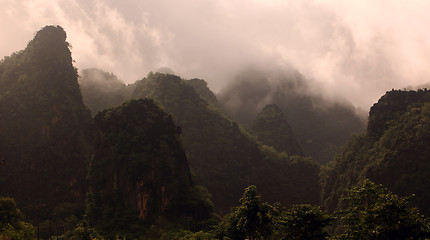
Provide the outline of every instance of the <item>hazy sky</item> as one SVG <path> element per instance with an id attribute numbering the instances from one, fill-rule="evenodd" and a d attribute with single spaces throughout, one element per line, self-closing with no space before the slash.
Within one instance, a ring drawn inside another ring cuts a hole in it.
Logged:
<path id="1" fill-rule="evenodd" d="M 387 90 L 430 82 L 430 1 L 396 0 L 326 0 L 120 0 L 0 0 L 0 56 L 5 56 L 24 48 L 36 31 L 46 25 L 61 25 L 67 32 L 76 66 L 80 69 L 95 67 L 114 73 L 124 82 L 130 83 L 161 67 L 168 67 L 183 78 L 203 77 L 214 91 L 219 91 L 231 81 L 237 73 L 248 67 L 275 68 L 287 68 L 291 65 L 313 82 L 316 90 L 322 90 L 330 97 L 347 97 L 353 104 L 367 109 Z"/>

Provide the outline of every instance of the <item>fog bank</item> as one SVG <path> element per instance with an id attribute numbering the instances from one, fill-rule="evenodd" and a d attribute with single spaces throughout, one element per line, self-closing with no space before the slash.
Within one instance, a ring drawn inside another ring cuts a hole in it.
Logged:
<path id="1" fill-rule="evenodd" d="M 278 0 L 246 0 L 226 1 L 204 0 L 184 0 L 179 2 L 170 0 L 128 0 L 124 1 L 102 0 L 24 0 L 20 1 L 0 0 L 0 29 L 3 39 L 0 45 L 0 57 L 24 48 L 35 32 L 46 25 L 61 25 L 67 32 L 76 66 L 80 69 L 96 67 L 114 73 L 124 82 L 131 83 L 158 69 L 170 69 L 183 78 L 204 78 L 216 93 L 225 88 L 245 70 L 250 68 L 295 69 L 308 80 L 309 89 L 323 94 L 328 99 L 348 99 L 356 106 L 368 109 L 385 91 L 429 82 L 430 44 L 430 33 L 427 29 L 430 24 L 430 1 L 345 1 L 333 0 L 329 1 L 311 0 L 298 1 Z"/>

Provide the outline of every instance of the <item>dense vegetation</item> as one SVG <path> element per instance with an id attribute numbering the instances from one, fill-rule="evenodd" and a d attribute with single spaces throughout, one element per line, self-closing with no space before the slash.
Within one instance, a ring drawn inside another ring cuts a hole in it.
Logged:
<path id="1" fill-rule="evenodd" d="M 23 240 L 32 239 L 35 235 L 33 228 L 34 227 L 24 221 L 24 218 L 22 213 L 17 207 L 14 199 L 5 197 L 0 197 L 0 239 L 5 240 L 13 239 L 14 240 Z"/>
<path id="2" fill-rule="evenodd" d="M 318 178 L 319 166 L 309 159 L 301 157 L 293 157 L 296 153 L 281 154 L 269 146 L 260 145 L 249 135 L 235 123 L 225 117 L 217 106 L 209 103 L 216 103 L 216 97 L 207 87 L 207 83 L 200 79 L 183 80 L 177 76 L 158 73 L 150 73 L 147 77 L 127 87 L 135 90 L 130 97 L 136 99 L 148 97 L 160 103 L 164 110 L 174 116 L 175 123 L 182 128 L 183 145 L 186 152 L 197 183 L 207 188 L 213 197 L 213 201 L 218 212 L 223 213 L 227 212 L 245 187 L 253 183 L 261 188 L 266 200 L 279 201 L 287 205 L 298 203 L 318 203 Z M 300 174 L 306 174 L 309 178 L 303 178 Z"/>
<path id="3" fill-rule="evenodd" d="M 201 79 L 192 79 L 190 80 L 185 80 L 184 83 L 192 87 L 199 95 L 199 96 L 212 106 L 217 107 L 218 107 L 219 104 L 215 94 L 208 88 L 207 83 L 207 82 Z"/>
<path id="4" fill-rule="evenodd" d="M 150 100 L 133 101 L 121 107 L 105 111 L 95 118 L 90 130 L 91 115 L 83 103 L 78 83 L 77 71 L 74 67 L 65 32 L 61 27 L 47 26 L 37 33 L 26 49 L 3 59 L 0 64 L 0 195 L 14 197 L 28 218 L 38 228 L 37 237 L 45 239 L 53 235 L 63 235 L 68 239 L 82 239 L 100 236 L 111 238 L 115 235 L 133 237 L 162 220 L 181 227 L 187 225 L 189 229 L 198 230 L 217 220 L 212 213 L 213 206 L 210 200 L 210 195 L 204 188 L 195 186 L 191 178 L 187 159 L 179 140 L 180 129 L 173 123 L 172 119 Z M 0 219 L 2 239 L 29 239 L 33 229 L 22 222 L 22 218 L 12 198 L 1 198 L 1 213 L 16 212 Z M 113 83 L 112 89 L 123 86 Z M 90 70 L 89 75 L 98 73 Z M 115 76 L 109 75 L 115 83 Z"/>
<path id="5" fill-rule="evenodd" d="M 133 100 L 113 109 L 109 109 L 99 113 L 95 116 L 93 129 L 94 135 L 94 155 L 90 164 L 91 168 L 89 176 L 91 190 L 88 194 L 86 216 L 89 224 L 94 226 L 98 230 L 105 233 L 111 233 L 110 238 L 121 232 L 128 232 L 127 238 L 137 238 L 138 234 L 142 234 L 144 225 L 152 224 L 160 217 L 171 219 L 195 229 L 199 229 L 198 223 L 210 218 L 213 206 L 210 200 L 202 197 L 200 189 L 193 185 L 186 156 L 179 141 L 180 128 L 175 126 L 170 116 L 165 113 L 150 100 Z"/>
<path id="6" fill-rule="evenodd" d="M 317 105 L 321 98 L 309 94 L 299 75 L 282 76 L 290 79 L 261 87 L 267 78 L 256 73 L 248 79 L 238 83 L 238 88 L 247 82 L 250 93 L 239 91 L 234 100 L 240 111 L 233 117 L 247 121 L 246 130 L 226 116 L 220 106 L 227 109 L 233 98 L 232 93 L 225 93 L 221 105 L 203 79 L 184 80 L 172 74 L 152 73 L 133 84 L 125 85 L 114 75 L 95 69 L 84 70 L 79 80 L 85 103 L 96 117 L 92 117 L 83 102 L 66 35 L 61 27 L 48 26 L 37 32 L 25 50 L 13 54 L 0 62 L 0 187 L 0 199 L 0 240 L 47 238 L 78 239 L 179 239 L 426 239 L 430 238 L 430 223 L 414 206 L 418 206 L 426 216 L 430 214 L 429 193 L 430 94 L 429 90 L 388 92 L 371 108 L 367 131 L 353 136 L 333 160 L 322 167 L 304 154 L 313 155 L 322 163 L 345 142 L 346 135 L 359 130 L 362 126 L 352 109 L 343 105 Z M 214 210 L 224 216 L 215 215 Z"/>
<path id="7" fill-rule="evenodd" d="M 261 202 L 256 186 L 248 186 L 240 199 L 237 207 L 232 208 L 231 212 L 224 217 L 221 222 L 204 231 L 194 231 L 186 230 L 184 226 L 177 225 L 167 222 L 162 222 L 162 225 L 146 227 L 142 224 L 136 225 L 130 217 L 123 220 L 126 225 L 113 231 L 116 235 L 103 237 L 97 230 L 89 226 L 91 215 L 87 207 L 86 220 L 64 235 L 65 239 L 78 240 L 85 240 L 120 239 L 123 235 L 125 239 L 136 239 L 149 240 L 153 239 L 174 240 L 233 239 L 237 240 L 250 239 L 285 240 L 289 239 L 296 240 L 308 239 L 313 240 L 336 239 L 354 240 L 369 239 L 400 239 L 428 239 L 430 235 L 430 221 L 422 216 L 417 209 L 408 206 L 410 197 L 400 197 L 367 179 L 362 184 L 349 190 L 344 198 L 346 204 L 340 211 L 333 215 L 325 213 L 318 206 L 307 204 L 295 205 L 289 208 L 285 208 L 279 203 L 271 204 Z M 22 217 L 12 199 L 2 198 L 0 202 L 0 230 L 0 239 L 30 239 L 34 234 L 30 226 L 22 221 Z M 126 237 L 122 231 L 134 225 L 133 231 L 134 235 Z M 331 226 L 337 226 L 338 232 L 328 231 Z M 91 202 L 87 199 L 87 205 Z"/>
<path id="8" fill-rule="evenodd" d="M 429 188 L 430 188 L 429 176 L 430 156 L 428 145 L 430 141 L 430 92 L 425 90 L 417 91 L 394 91 L 388 92 L 371 108 L 367 132 L 353 137 L 346 146 L 341 154 L 322 171 L 322 179 L 323 187 L 322 198 L 327 209 L 333 209 L 340 204 L 337 200 L 342 194 L 344 190 L 368 178 L 382 184 L 401 196 L 417 194 L 412 200 L 426 215 L 430 214 L 430 209 L 427 203 L 430 198 Z"/>
<path id="9" fill-rule="evenodd" d="M 247 128 L 249 132 L 257 137 L 263 144 L 268 145 L 274 147 L 277 151 L 284 152 L 290 155 L 303 155 L 303 152 L 297 141 L 293 132 L 288 122 L 281 109 L 276 105 L 272 104 L 264 107 L 262 111 L 258 114 L 254 120 Z"/>
<path id="10" fill-rule="evenodd" d="M 30 217 L 36 216 L 36 204 L 46 204 L 45 209 L 53 210 L 56 205 L 62 202 L 75 202 L 83 192 L 83 187 L 89 155 L 86 138 L 90 121 L 90 114 L 83 103 L 77 79 L 77 70 L 73 67 L 71 55 L 64 30 L 60 27 L 48 26 L 37 32 L 33 40 L 29 42 L 26 49 L 3 59 L 0 63 L 0 160 L 8 163 L 0 166 L 0 195 L 14 196 L 18 204 L 27 207 L 25 212 L 31 212 Z"/>
<path id="11" fill-rule="evenodd" d="M 335 214 L 327 214 L 317 206 L 308 204 L 295 205 L 289 208 L 284 207 L 278 203 L 272 205 L 261 201 L 255 186 L 248 187 L 239 201 L 239 205 L 232 210 L 213 231 L 208 232 L 204 235 L 199 233 L 207 239 L 234 239 L 241 240 L 245 239 L 294 240 L 352 239 L 356 240 L 369 239 L 381 240 L 386 239 L 428 239 L 430 235 L 430 221 L 423 217 L 416 208 L 408 207 L 409 197 L 401 198 L 381 186 L 367 179 L 362 184 L 349 190 L 344 198 L 345 206 Z M 337 226 L 338 232 L 327 231 L 333 226 Z M 196 236 L 188 238 L 174 238 L 177 239 L 203 239 Z"/>
<path id="12" fill-rule="evenodd" d="M 300 179 L 293 171 L 308 172 L 309 176 L 308 183 L 302 182 L 303 186 L 316 189 L 318 167 L 303 161 L 299 164 L 293 165 L 288 156 L 275 163 L 273 157 L 267 157 L 266 153 L 260 150 L 258 145 L 249 139 L 245 133 L 239 128 L 237 124 L 228 120 L 209 108 L 207 103 L 192 88 L 187 85 L 178 77 L 172 75 L 158 74 L 151 75 L 136 84 L 136 88 L 133 97 L 151 97 L 161 102 L 167 112 L 171 113 L 175 116 L 177 124 L 182 127 L 184 147 L 188 154 L 190 164 L 194 171 L 200 184 L 207 187 L 213 195 L 213 200 L 216 206 L 224 211 L 233 206 L 234 201 L 246 185 L 254 184 L 265 190 L 265 197 L 269 200 L 281 197 L 283 202 L 289 204 L 304 201 L 314 201 L 312 195 L 303 196 L 293 194 L 291 186 L 298 183 Z"/>

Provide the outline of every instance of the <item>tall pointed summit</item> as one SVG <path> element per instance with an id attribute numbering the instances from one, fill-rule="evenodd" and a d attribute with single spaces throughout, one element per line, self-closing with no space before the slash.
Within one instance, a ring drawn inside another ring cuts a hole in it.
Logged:
<path id="1" fill-rule="evenodd" d="M 45 203 L 48 210 L 60 202 L 73 201 L 80 193 L 80 181 L 84 180 L 88 155 L 85 151 L 87 130 L 90 122 L 90 115 L 83 103 L 77 79 L 78 75 L 73 63 L 65 31 L 59 26 L 47 26 L 36 33 L 34 39 L 29 42 L 25 50 L 20 51 L 4 58 L 0 63 L 0 157 L 8 163 L 0 168 L 0 194 L 14 197 L 21 204 Z"/>

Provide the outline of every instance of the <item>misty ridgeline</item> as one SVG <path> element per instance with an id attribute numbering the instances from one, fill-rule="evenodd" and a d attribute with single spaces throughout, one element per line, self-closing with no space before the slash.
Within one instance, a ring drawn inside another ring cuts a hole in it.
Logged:
<path id="1" fill-rule="evenodd" d="M 329 101 L 309 89 L 304 76 L 293 70 L 274 72 L 252 69 L 239 74 L 234 82 L 216 96 L 202 79 L 183 79 L 171 73 L 153 72 L 131 84 L 125 85 L 114 74 L 95 69 L 77 70 L 74 66 L 65 32 L 60 26 L 47 26 L 36 33 L 25 49 L 3 59 L 0 63 L 0 207 L 0 239 L 136 239 L 427 239 L 430 233 L 429 222 L 424 216 L 429 216 L 430 154 L 430 91 L 388 91 L 370 110 L 368 119 L 364 121 L 352 104 Z"/>

